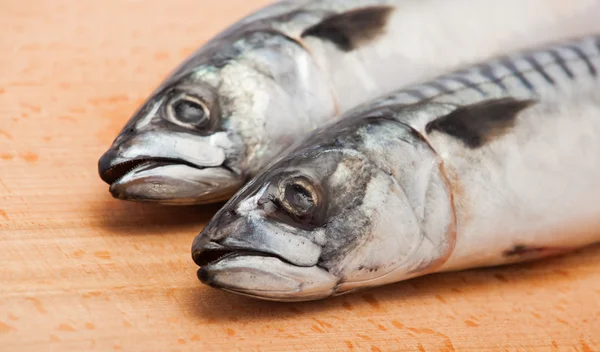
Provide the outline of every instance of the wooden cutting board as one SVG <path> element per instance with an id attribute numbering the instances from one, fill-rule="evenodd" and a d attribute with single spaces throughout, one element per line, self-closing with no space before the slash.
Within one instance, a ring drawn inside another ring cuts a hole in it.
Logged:
<path id="1" fill-rule="evenodd" d="M 207 288 L 195 278 L 196 267 L 190 257 L 191 241 L 218 207 L 172 208 L 133 204 L 112 199 L 96 171 L 97 160 L 138 105 L 179 62 L 201 44 L 241 16 L 268 3 L 264 0 L 187 0 L 165 1 L 117 0 L 92 1 L 46 0 L 1 0 L 0 5 L 0 255 L 0 350 L 5 351 L 216 351 L 227 350 L 254 351 L 312 350 L 333 351 L 462 351 L 469 350 L 550 351 L 600 351 L 600 247 L 592 247 L 567 256 L 524 265 L 429 276 L 360 293 L 319 302 L 283 304 L 253 300 Z"/>

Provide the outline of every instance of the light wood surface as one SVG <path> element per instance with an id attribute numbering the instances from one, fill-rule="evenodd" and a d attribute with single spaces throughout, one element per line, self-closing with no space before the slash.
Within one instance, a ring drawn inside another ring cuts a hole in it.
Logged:
<path id="1" fill-rule="evenodd" d="M 334 351 L 478 351 L 482 350 L 537 351 L 600 351 L 600 247 L 592 247 L 563 257 L 517 266 L 434 275 L 330 300 L 295 304 L 282 304 L 253 300 L 207 288 L 195 278 L 196 267 L 190 257 L 191 241 L 218 207 L 168 208 L 128 203 L 112 199 L 96 171 L 97 160 L 135 109 L 173 67 L 205 41 L 244 14 L 265 4 L 267 0 L 219 0 L 136 1 L 0 0 L 0 247 L 0 351 L 208 351 L 233 350 L 254 351 L 311 350 Z"/>

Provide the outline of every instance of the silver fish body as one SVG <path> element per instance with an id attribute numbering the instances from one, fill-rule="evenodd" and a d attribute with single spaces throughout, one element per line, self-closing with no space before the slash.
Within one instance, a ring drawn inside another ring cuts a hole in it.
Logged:
<path id="1" fill-rule="evenodd" d="M 600 241 L 600 115 L 600 36 L 591 36 L 507 55 L 459 70 L 406 88 L 352 109 L 338 122 L 322 127 L 288 150 L 233 197 L 194 240 L 191 256 L 200 267 L 198 275 L 202 282 L 221 289 L 263 299 L 287 301 L 312 300 L 396 282 L 431 273 L 520 262 L 563 253 Z"/>
<path id="2" fill-rule="evenodd" d="M 600 1 L 596 0 L 426 0 L 304 0 L 300 1 L 280 1 L 242 19 L 207 43 L 177 68 L 155 91 L 131 118 L 98 163 L 100 177 L 109 184 L 112 195 L 118 199 L 169 204 L 192 204 L 217 202 L 228 198 L 283 150 L 316 128 L 336 119 L 352 107 L 410 83 L 433 77 L 453 67 L 547 41 L 561 40 L 600 29 Z"/>

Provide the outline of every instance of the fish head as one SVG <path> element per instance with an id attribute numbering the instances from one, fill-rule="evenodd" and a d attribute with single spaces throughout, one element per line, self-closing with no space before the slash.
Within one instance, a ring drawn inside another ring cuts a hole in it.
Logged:
<path id="1" fill-rule="evenodd" d="M 100 178 L 110 185 L 109 191 L 116 198 L 134 201 L 173 204 L 208 203 L 225 199 L 243 183 L 244 176 L 240 171 L 240 162 L 245 152 L 243 142 L 231 127 L 230 121 L 222 115 L 222 100 L 217 89 L 218 79 L 208 70 L 171 79 L 153 93 L 134 114 L 118 135 L 110 147 L 101 157 L 98 163 Z"/>
<path id="2" fill-rule="evenodd" d="M 396 130 L 391 132 L 387 122 L 343 130 L 344 126 L 332 130 L 340 133 L 307 140 L 302 147 L 281 158 L 247 184 L 222 208 L 195 239 L 192 248 L 192 257 L 199 267 L 198 277 L 205 284 L 231 292 L 269 300 L 292 301 L 319 299 L 422 275 L 438 267 L 448 255 L 453 244 L 452 235 L 453 215 L 448 188 L 444 180 L 439 159 L 429 146 L 407 128 L 395 126 Z M 396 155 L 394 160 L 386 160 L 385 155 Z"/>
<path id="3" fill-rule="evenodd" d="M 210 42 L 172 73 L 135 113 L 99 161 L 99 176 L 110 185 L 110 191 L 114 197 L 126 200 L 167 204 L 192 204 L 211 203 L 227 199 L 235 193 L 247 179 L 270 162 L 272 158 L 299 138 L 304 133 L 314 129 L 323 115 L 333 116 L 335 107 L 326 83 L 308 54 L 302 48 L 286 39 L 269 33 L 258 32 L 232 41 L 234 45 L 221 43 L 218 39 Z"/>

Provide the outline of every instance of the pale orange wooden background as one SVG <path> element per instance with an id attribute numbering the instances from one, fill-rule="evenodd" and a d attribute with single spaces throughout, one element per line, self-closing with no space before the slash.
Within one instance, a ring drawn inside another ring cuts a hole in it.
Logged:
<path id="1" fill-rule="evenodd" d="M 288 350 L 427 351 L 502 350 L 519 351 L 600 351 L 600 247 L 585 249 L 568 256 L 524 265 L 431 276 L 330 300 L 309 303 L 281 304 L 253 300 L 206 288 L 195 277 L 196 267 L 190 259 L 190 242 L 218 207 L 165 208 L 114 201 L 96 174 L 96 161 L 134 110 L 169 71 L 197 47 L 240 16 L 265 4 L 267 0 L 188 0 L 166 1 L 118 0 L 90 1 L 50 0 L 0 0 L 0 351 L 131 351 L 212 350 L 277 351 Z"/>

